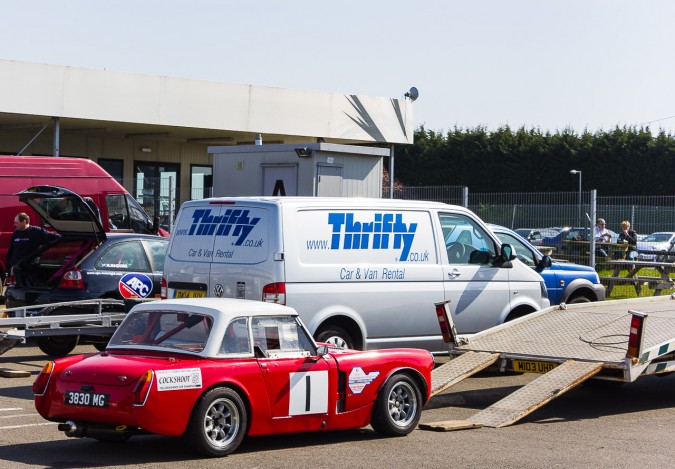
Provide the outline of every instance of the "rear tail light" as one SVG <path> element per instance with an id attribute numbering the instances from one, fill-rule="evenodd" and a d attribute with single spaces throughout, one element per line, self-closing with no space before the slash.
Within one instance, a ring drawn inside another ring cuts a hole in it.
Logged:
<path id="1" fill-rule="evenodd" d="M 154 372 L 151 370 L 147 370 L 142 376 L 138 382 L 135 386 L 132 395 L 132 401 L 133 405 L 138 406 L 144 405 L 146 401 L 154 379 Z"/>
<path id="2" fill-rule="evenodd" d="M 167 299 L 167 292 L 168 294 L 167 287 L 167 283 L 166 279 L 162 277 L 161 280 L 161 285 L 160 298 L 163 300 Z"/>
<path id="3" fill-rule="evenodd" d="M 284 305 L 286 304 L 286 300 L 285 283 L 281 282 L 275 283 L 268 284 L 263 287 L 262 294 L 262 301 Z"/>
<path id="4" fill-rule="evenodd" d="M 627 351 L 626 356 L 632 358 L 639 359 L 642 352 L 642 345 L 647 315 L 645 314 L 634 311 L 629 311 L 632 315 L 630 323 L 630 327 Z"/>
<path id="5" fill-rule="evenodd" d="M 447 302 L 435 303 L 437 317 L 443 338 L 445 343 L 455 343 L 456 332 L 454 329 L 454 325 L 450 319 L 449 306 L 449 302 L 445 301 Z"/>
<path id="6" fill-rule="evenodd" d="M 50 379 L 52 373 L 54 369 L 54 362 L 49 360 L 44 366 L 40 373 L 37 377 L 32 386 L 33 393 L 36 395 L 43 395 L 45 392 Z"/>
<path id="7" fill-rule="evenodd" d="M 82 272 L 79 270 L 70 270 L 63 275 L 61 279 L 59 284 L 59 288 L 70 289 L 85 289 L 86 285 L 83 278 Z"/>

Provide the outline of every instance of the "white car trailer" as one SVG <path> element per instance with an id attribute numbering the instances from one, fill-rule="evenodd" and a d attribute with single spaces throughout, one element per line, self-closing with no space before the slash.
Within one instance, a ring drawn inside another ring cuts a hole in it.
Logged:
<path id="1" fill-rule="evenodd" d="M 94 300 L 85 300 L 62 303 L 56 303 L 0 310 L 0 356 L 19 343 L 25 342 L 27 338 L 67 337 L 74 338 L 77 344 L 77 337 L 82 335 L 99 339 L 100 343 L 105 344 L 125 316 L 125 302 L 121 300 L 107 299 L 98 299 Z M 83 312 L 80 314 L 58 314 L 67 311 L 74 313 Z"/>
<path id="2" fill-rule="evenodd" d="M 645 375 L 675 372 L 675 295 L 568 305 L 561 304 L 487 330 L 467 338 L 457 336 L 449 312 L 450 304 L 437 303 L 436 310 L 445 341 L 450 343 L 449 351 L 452 359 L 432 372 L 432 394 L 438 394 L 464 379 L 488 367 L 497 368 L 501 371 L 540 373 L 541 376 L 489 407 L 464 420 L 437 422 L 419 425 L 424 429 L 443 431 L 482 427 L 504 427 L 514 423 L 563 393 L 590 378 L 624 382 L 631 382 Z"/>

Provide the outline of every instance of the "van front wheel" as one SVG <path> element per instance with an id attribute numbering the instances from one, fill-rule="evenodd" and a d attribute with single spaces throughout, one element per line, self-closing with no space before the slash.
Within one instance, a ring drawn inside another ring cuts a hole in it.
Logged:
<path id="1" fill-rule="evenodd" d="M 329 344 L 344 349 L 354 349 L 354 342 L 350 335 L 345 330 L 338 326 L 331 325 L 327 325 L 316 334 L 316 341 Z"/>

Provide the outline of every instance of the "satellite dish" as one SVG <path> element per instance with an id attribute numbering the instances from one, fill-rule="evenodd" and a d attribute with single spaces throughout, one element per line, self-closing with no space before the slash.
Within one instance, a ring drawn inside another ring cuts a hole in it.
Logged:
<path id="1" fill-rule="evenodd" d="M 405 93 L 405 95 L 404 96 L 408 98 L 412 101 L 414 102 L 419 96 L 419 93 L 417 88 L 415 87 L 411 87 L 409 91 Z"/>

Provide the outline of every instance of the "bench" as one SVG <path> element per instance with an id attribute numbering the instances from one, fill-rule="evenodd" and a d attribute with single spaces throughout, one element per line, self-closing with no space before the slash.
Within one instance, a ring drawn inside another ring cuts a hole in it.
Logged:
<path id="1" fill-rule="evenodd" d="M 614 286 L 620 284 L 632 284 L 634 287 L 637 294 L 641 296 L 641 288 L 643 284 L 647 283 L 651 289 L 654 289 L 654 296 L 659 296 L 662 292 L 662 290 L 675 288 L 675 280 L 667 280 L 657 277 L 624 277 L 605 276 L 600 277 L 601 283 L 607 286 L 607 296 L 611 296 L 610 295 Z"/>

